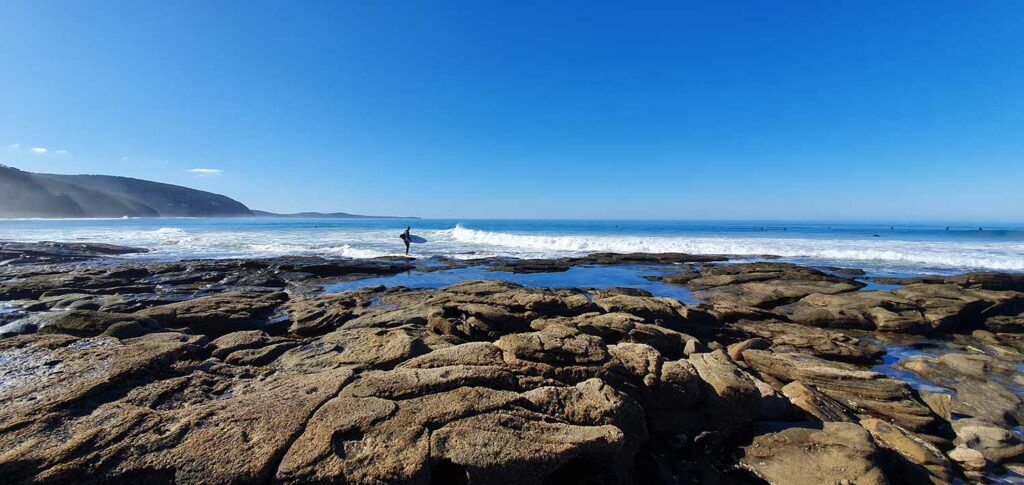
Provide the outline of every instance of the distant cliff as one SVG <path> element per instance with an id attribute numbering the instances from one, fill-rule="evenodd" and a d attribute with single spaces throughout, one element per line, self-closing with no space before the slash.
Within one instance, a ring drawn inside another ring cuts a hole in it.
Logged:
<path id="1" fill-rule="evenodd" d="M 127 217 L 249 217 L 253 214 L 245 205 L 225 196 L 179 186 L 131 178 L 99 175 L 61 175 L 26 172 L 0 164 L 0 218 L 60 218 Z"/>

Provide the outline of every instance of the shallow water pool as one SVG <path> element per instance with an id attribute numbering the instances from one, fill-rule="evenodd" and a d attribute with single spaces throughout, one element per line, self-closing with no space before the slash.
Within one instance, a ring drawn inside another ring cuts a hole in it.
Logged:
<path id="1" fill-rule="evenodd" d="M 394 275 L 368 278 L 325 285 L 324 292 L 343 292 L 370 286 L 382 285 L 387 287 L 400 286 L 411 288 L 439 288 L 464 281 L 485 279 L 509 281 L 530 287 L 573 288 L 593 288 L 602 289 L 612 287 L 636 288 L 650 292 L 653 296 L 674 298 L 684 303 L 695 304 L 701 302 L 687 289 L 657 281 L 647 280 L 644 276 L 658 276 L 677 271 L 680 267 L 672 265 L 599 265 L 595 266 L 578 266 L 562 272 L 550 272 L 521 274 L 502 271 L 489 271 L 483 265 L 435 271 L 411 271 Z"/>
<path id="2" fill-rule="evenodd" d="M 856 281 L 867 285 L 862 288 L 858 291 L 888 291 L 897 289 L 902 287 L 902 285 L 894 284 L 886 284 L 878 283 L 869 279 L 856 279 Z"/>
<path id="3" fill-rule="evenodd" d="M 905 382 L 918 391 L 935 393 L 956 394 L 951 390 L 921 378 L 911 371 L 893 367 L 900 361 L 915 356 L 936 357 L 936 352 L 929 352 L 909 346 L 891 345 L 885 345 L 886 354 L 882 356 L 883 363 L 875 366 L 871 370 L 901 381 Z"/>

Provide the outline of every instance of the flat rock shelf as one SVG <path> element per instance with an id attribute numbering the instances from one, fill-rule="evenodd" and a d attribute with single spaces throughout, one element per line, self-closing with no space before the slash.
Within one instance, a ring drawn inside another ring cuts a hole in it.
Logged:
<path id="1" fill-rule="evenodd" d="M 0 475 L 4 483 L 636 483 L 944 483 L 1018 479 L 1024 448 L 1018 429 L 1024 419 L 1024 275 L 991 273 L 936 277 L 878 278 L 850 268 L 812 268 L 777 262 L 734 263 L 726 256 L 611 254 L 560 260 L 447 260 L 291 258 L 144 262 L 118 259 L 139 249 L 51 244 L 0 246 L 0 402 Z"/>

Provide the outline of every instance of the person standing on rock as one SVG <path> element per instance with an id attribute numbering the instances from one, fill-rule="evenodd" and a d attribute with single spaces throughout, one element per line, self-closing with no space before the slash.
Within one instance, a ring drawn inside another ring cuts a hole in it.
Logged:
<path id="1" fill-rule="evenodd" d="M 407 226 L 405 230 L 400 236 L 405 245 L 405 254 L 408 256 L 410 248 L 410 237 L 411 237 L 410 233 L 411 227 Z"/>

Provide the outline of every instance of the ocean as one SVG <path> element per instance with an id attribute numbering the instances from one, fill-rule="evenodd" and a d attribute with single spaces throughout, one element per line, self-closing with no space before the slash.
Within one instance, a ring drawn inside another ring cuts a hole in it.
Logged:
<path id="1" fill-rule="evenodd" d="M 165 260 L 205 258 L 263 257 L 287 255 L 364 258 L 404 254 L 404 247 L 397 235 L 409 224 L 413 234 L 424 237 L 429 242 L 413 245 L 411 255 L 420 258 L 440 256 L 462 259 L 489 257 L 545 258 L 582 255 L 591 252 L 673 252 L 735 255 L 741 259 L 758 260 L 770 255 L 789 261 L 808 265 L 858 267 L 876 275 L 950 274 L 979 270 L 1024 272 L 1024 224 L 1000 224 L 976 225 L 933 223 L 921 224 L 796 222 L 780 221 L 685 221 L 378 219 L 141 218 L 135 219 L 45 220 L 0 220 L 0 241 L 77 241 L 102 242 L 149 248 L 152 252 L 132 258 Z"/>

